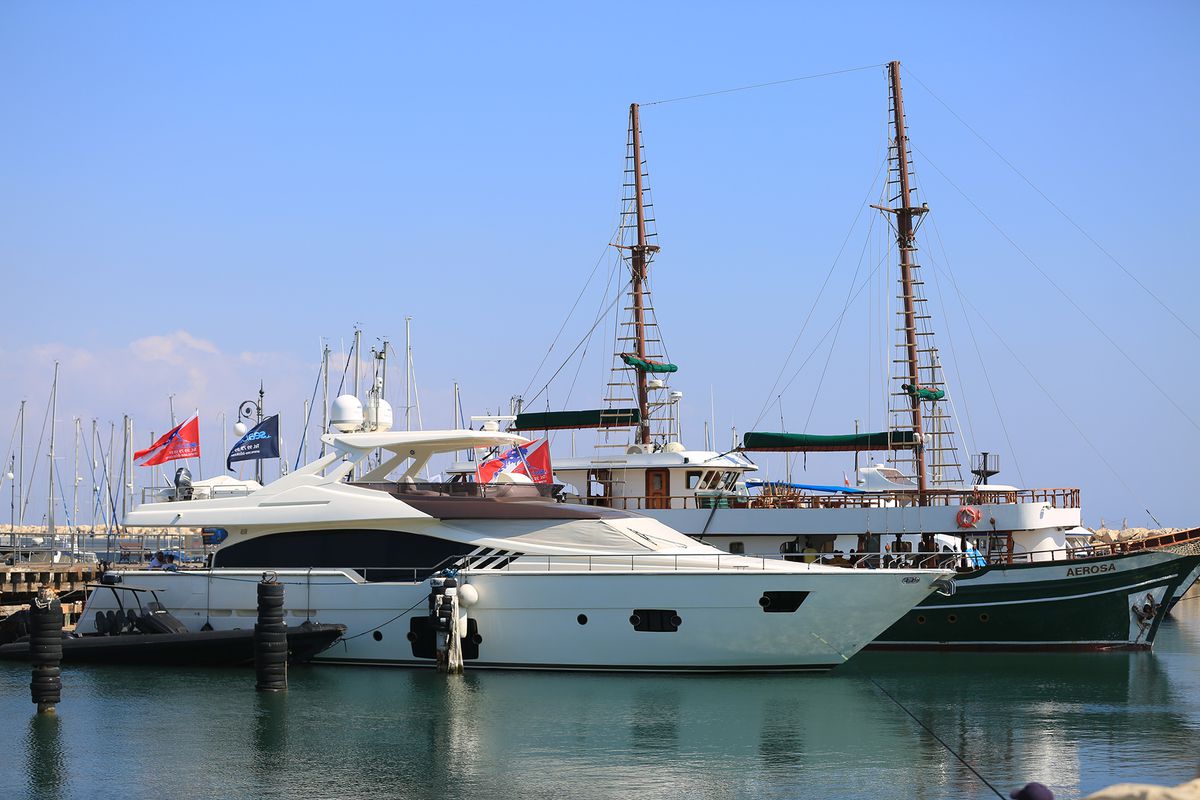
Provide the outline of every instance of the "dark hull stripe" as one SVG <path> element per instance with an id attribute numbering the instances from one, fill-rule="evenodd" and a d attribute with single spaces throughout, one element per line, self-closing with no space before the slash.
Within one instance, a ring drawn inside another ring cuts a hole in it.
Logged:
<path id="1" fill-rule="evenodd" d="M 1134 644 L 1127 641 L 1092 642 L 947 642 L 941 643 L 919 642 L 886 642 L 874 641 L 863 649 L 875 651 L 952 651 L 975 652 L 1018 651 L 1038 652 L 1093 651 L 1145 651 L 1151 649 L 1151 645 L 1146 643 Z"/>
<path id="2" fill-rule="evenodd" d="M 819 664 L 744 666 L 712 666 L 678 665 L 663 666 L 641 665 L 616 666 L 610 665 L 585 665 L 537 663 L 531 664 L 515 664 L 495 662 L 465 661 L 466 670 L 476 669 L 558 671 L 616 672 L 643 673 L 647 672 L 710 673 L 824 672 L 836 667 L 837 663 Z M 430 660 L 407 660 L 385 661 L 366 659 L 340 658 L 319 658 L 313 663 L 368 666 L 413 667 L 433 669 L 436 665 Z"/>

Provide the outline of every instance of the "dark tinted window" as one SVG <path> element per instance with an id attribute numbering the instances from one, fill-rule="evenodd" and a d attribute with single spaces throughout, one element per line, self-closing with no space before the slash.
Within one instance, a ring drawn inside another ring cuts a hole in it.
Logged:
<path id="1" fill-rule="evenodd" d="M 214 567 L 284 568 L 354 568 L 368 581 L 420 581 L 428 577 L 435 568 L 447 566 L 444 562 L 450 557 L 467 553 L 475 549 L 470 545 L 407 532 L 380 530 L 347 529 L 341 530 L 297 531 L 267 534 L 223 547 L 215 554 Z"/>

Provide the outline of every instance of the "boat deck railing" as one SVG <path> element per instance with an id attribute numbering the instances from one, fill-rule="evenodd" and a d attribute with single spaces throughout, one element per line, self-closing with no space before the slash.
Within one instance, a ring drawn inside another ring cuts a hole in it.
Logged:
<path id="1" fill-rule="evenodd" d="M 398 481 L 350 482 L 353 486 L 381 491 L 400 497 L 407 496 L 430 496 L 460 498 L 530 499 L 554 499 L 563 487 L 559 484 L 513 483 L 481 483 L 462 481 L 440 482 L 402 480 Z"/>
<path id="2" fill-rule="evenodd" d="M 143 487 L 141 491 L 141 503 L 146 504 L 240 497 L 249 496 L 256 489 L 241 485 L 207 486 L 201 485 L 179 489 L 172 487 Z"/>
<path id="3" fill-rule="evenodd" d="M 959 551 L 919 551 L 894 550 L 892 544 L 888 544 L 882 552 L 853 552 L 847 557 L 837 553 L 804 553 L 783 555 L 788 560 L 813 560 L 829 565 L 859 568 L 886 568 L 899 567 L 922 568 L 951 568 L 961 571 L 968 571 L 987 565 L 1007 565 L 1052 562 L 1062 562 L 1158 550 L 1190 552 L 1194 549 L 1200 555 L 1200 528 L 1178 531 L 1126 542 L 1098 543 L 1022 552 L 1011 552 L 1006 549 L 988 551 L 972 548 L 966 553 Z"/>
<path id="4" fill-rule="evenodd" d="M 464 571 L 482 574 L 545 572 L 554 573 L 578 573 L 582 572 L 615 573 L 757 572 L 776 572 L 781 559 L 773 556 L 745 555 L 722 553 L 649 553 L 639 554 L 617 553 L 580 553 L 576 554 L 520 554 L 492 556 L 452 556 L 432 566 L 331 566 L 307 568 L 272 567 L 218 567 L 212 578 L 244 576 L 247 581 L 268 571 L 287 583 L 303 577 L 302 583 L 313 582 L 319 579 L 356 573 L 363 582 L 420 582 L 438 574 L 451 575 Z M 208 570 L 180 572 L 202 578 L 208 576 Z"/>
<path id="5" fill-rule="evenodd" d="M 775 488 L 756 495 L 732 492 L 714 492 L 683 495 L 605 495 L 580 498 L 577 502 L 631 511 L 682 509 L 824 509 L 913 507 L 920 505 L 914 492 L 901 491 L 842 494 L 825 494 Z M 925 495 L 924 507 L 964 506 L 998 504 L 1044 504 L 1053 508 L 1080 509 L 1080 490 L 1076 488 L 1047 488 L 1012 490 L 989 490 L 981 488 L 969 490 L 930 489 Z"/>

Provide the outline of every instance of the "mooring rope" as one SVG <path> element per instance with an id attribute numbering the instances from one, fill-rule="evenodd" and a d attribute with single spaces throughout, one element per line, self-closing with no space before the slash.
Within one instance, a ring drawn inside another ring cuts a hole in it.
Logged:
<path id="1" fill-rule="evenodd" d="M 861 676 L 865 678 L 878 690 L 898 707 L 924 730 L 948 752 L 959 761 L 1000 799 L 1005 800 L 1005 796 L 962 756 L 957 752 L 934 731 L 880 684 L 876 679 L 861 670 L 855 665 L 851 666 Z M 847 663 L 851 660 L 839 650 L 815 632 L 811 634 L 828 647 Z"/>

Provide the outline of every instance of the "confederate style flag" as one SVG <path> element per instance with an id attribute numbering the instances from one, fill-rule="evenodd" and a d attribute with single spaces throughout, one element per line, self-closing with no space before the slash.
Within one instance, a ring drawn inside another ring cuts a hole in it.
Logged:
<path id="1" fill-rule="evenodd" d="M 481 463 L 476 470 L 476 480 L 480 483 L 490 483 L 500 473 L 520 474 L 528 476 L 534 483 L 553 483 L 553 477 L 547 440 L 539 440 L 527 445 L 514 447 L 493 459 Z"/>
<path id="2" fill-rule="evenodd" d="M 200 456 L 198 411 L 189 418 L 162 436 L 147 449 L 138 451 L 133 455 L 138 466 L 152 466 L 173 460 L 195 458 Z"/>

